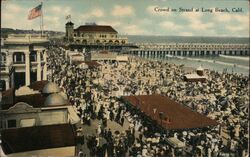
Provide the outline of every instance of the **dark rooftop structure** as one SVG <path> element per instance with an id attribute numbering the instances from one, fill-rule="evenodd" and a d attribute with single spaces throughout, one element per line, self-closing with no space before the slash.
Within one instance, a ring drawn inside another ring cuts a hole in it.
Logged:
<path id="1" fill-rule="evenodd" d="M 101 25 L 84 25 L 80 26 L 76 29 L 73 31 L 86 32 L 106 32 L 113 33 L 117 33 L 117 31 L 113 28 L 111 26 Z"/>
<path id="2" fill-rule="evenodd" d="M 156 120 L 158 124 L 165 128 L 169 130 L 186 129 L 191 129 L 200 128 L 219 125 L 217 124 L 220 124 L 214 120 L 210 119 L 205 116 L 193 111 L 187 107 L 183 106 L 176 102 L 165 96 L 159 95 L 142 95 L 138 96 L 126 96 L 122 97 L 124 101 L 130 104 L 136 108 L 137 108 L 147 116 L 154 120 Z"/>
<path id="3" fill-rule="evenodd" d="M 45 95 L 48 93 L 42 93 L 42 91 L 46 85 L 51 84 L 52 84 L 51 82 L 47 81 L 38 81 L 33 83 L 28 87 L 36 91 L 39 91 L 39 93 L 36 93 L 27 95 L 13 96 L 15 91 L 14 90 L 13 88 L 7 90 L 3 92 L 2 97 L 2 104 L 1 108 L 2 110 L 6 110 L 13 106 L 17 103 L 20 102 L 24 102 L 30 105 L 35 108 L 48 107 L 45 105 L 46 99 L 48 103 L 48 101 L 47 99 L 48 95 Z M 61 104 L 57 104 L 57 106 L 66 106 L 71 104 L 67 101 L 63 101 L 65 102 Z M 58 98 L 56 99 L 52 99 L 49 101 L 54 101 L 59 100 Z M 58 93 L 57 95 L 59 95 Z"/>
<path id="4" fill-rule="evenodd" d="M 38 81 L 34 82 L 30 85 L 29 86 L 31 89 L 36 90 L 37 90 L 41 91 L 45 85 L 49 83 L 49 81 L 45 80 L 41 80 L 43 81 Z"/>
<path id="5" fill-rule="evenodd" d="M 2 140 L 2 148 L 5 153 L 5 154 L 9 154 L 21 152 L 22 152 L 45 149 L 57 148 L 71 146 L 75 146 L 76 142 L 75 141 L 75 128 L 73 125 L 67 124 L 61 124 L 57 125 L 51 125 L 43 126 L 27 127 L 14 129 L 10 129 L 4 130 L 1 132 Z"/>
<path id="6" fill-rule="evenodd" d="M 75 24 L 70 21 L 65 24 L 67 25 L 73 25 Z"/>

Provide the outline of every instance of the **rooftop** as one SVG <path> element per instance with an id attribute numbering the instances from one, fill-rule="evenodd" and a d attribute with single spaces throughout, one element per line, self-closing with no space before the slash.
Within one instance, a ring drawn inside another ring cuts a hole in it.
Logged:
<path id="1" fill-rule="evenodd" d="M 36 90 L 40 90 L 41 91 L 45 85 L 49 83 L 49 81 L 45 80 L 41 80 L 43 81 L 37 81 L 33 83 L 30 85 L 29 86 L 31 89 Z"/>
<path id="2" fill-rule="evenodd" d="M 47 81 L 38 81 L 33 83 L 28 87 L 31 89 L 37 92 L 31 94 L 21 95 L 15 96 L 14 101 L 13 100 L 14 89 L 12 88 L 3 92 L 2 97 L 2 106 L 1 106 L 3 110 L 6 110 L 15 105 L 16 103 L 20 102 L 24 102 L 30 105 L 35 108 L 38 108 L 51 106 L 61 106 L 70 105 L 68 101 L 67 100 L 61 101 L 63 100 L 58 97 L 62 96 L 63 97 L 62 93 L 60 93 L 61 90 L 55 83 Z M 49 95 L 45 95 L 42 93 L 40 93 L 46 91 L 45 94 L 59 93 L 58 94 L 57 96 L 46 97 Z M 54 105 L 50 102 L 54 102 L 54 101 L 58 103 L 54 103 Z M 46 106 L 45 101 L 47 104 L 47 106 Z"/>
<path id="3" fill-rule="evenodd" d="M 5 39 L 4 40 L 4 45 L 19 44 L 48 44 L 49 42 L 48 37 L 47 35 L 33 34 L 11 34 Z"/>
<path id="4" fill-rule="evenodd" d="M 85 64 L 90 68 L 96 68 L 102 65 L 95 61 L 75 61 L 74 64 L 76 65 Z"/>
<path id="5" fill-rule="evenodd" d="M 86 32 L 107 32 L 114 33 L 118 33 L 115 29 L 110 26 L 104 25 L 81 25 L 83 26 L 79 26 L 76 30 L 75 28 L 75 31 Z"/>
<path id="6" fill-rule="evenodd" d="M 71 146 L 75 146 L 75 127 L 69 124 L 60 124 L 58 125 L 51 125 L 43 126 L 27 127 L 14 129 L 10 129 L 2 130 L 1 134 L 2 138 L 2 148 L 5 153 L 6 154 L 10 154 L 14 153 L 30 151 L 37 150 L 55 148 Z"/>
<path id="7" fill-rule="evenodd" d="M 122 97 L 125 101 L 138 108 L 146 115 L 152 119 L 157 121 L 158 124 L 161 125 L 160 112 L 164 113 L 162 114 L 164 118 L 162 118 L 162 127 L 163 127 L 169 130 L 185 129 L 204 128 L 202 127 L 215 126 L 219 124 L 219 123 L 214 120 L 210 119 L 205 116 L 198 113 L 176 102 L 165 96 L 159 95 L 142 95 L 138 96 L 126 96 Z"/>

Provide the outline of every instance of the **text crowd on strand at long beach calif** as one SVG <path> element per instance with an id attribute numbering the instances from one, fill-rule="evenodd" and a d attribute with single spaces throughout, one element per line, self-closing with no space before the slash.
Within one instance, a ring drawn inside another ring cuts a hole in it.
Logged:
<path id="1" fill-rule="evenodd" d="M 206 12 L 210 13 L 217 12 L 229 12 L 227 13 L 232 12 L 237 12 L 235 13 L 243 12 L 243 8 L 218 8 L 220 7 L 212 8 L 202 8 L 204 7 L 198 8 L 193 8 L 195 7 L 187 8 L 179 7 L 178 9 L 176 8 L 172 8 L 168 7 L 166 8 L 162 8 L 157 6 L 157 7 L 154 8 L 154 11 L 157 12 Z"/>

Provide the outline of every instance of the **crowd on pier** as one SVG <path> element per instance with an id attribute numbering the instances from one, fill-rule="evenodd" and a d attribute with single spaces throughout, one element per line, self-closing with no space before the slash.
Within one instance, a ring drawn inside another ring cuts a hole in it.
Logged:
<path id="1" fill-rule="evenodd" d="M 57 83 L 64 91 L 67 95 L 71 104 L 74 106 L 80 118 L 82 124 L 91 126 L 94 120 L 99 122 L 96 133 L 85 135 L 84 144 L 86 144 L 89 150 L 90 154 L 81 153 L 87 156 L 105 156 L 105 155 L 117 157 L 128 156 L 142 157 L 153 156 L 188 156 L 201 155 L 211 157 L 231 155 L 237 157 L 243 156 L 247 154 L 248 144 L 248 111 L 249 93 L 248 89 L 249 83 L 249 77 L 237 74 L 232 74 L 220 73 L 213 71 L 206 71 L 207 81 L 203 83 L 198 82 L 184 82 L 183 77 L 185 70 L 182 66 L 171 64 L 161 61 L 155 61 L 134 57 L 130 57 L 129 62 L 99 62 L 100 66 L 90 69 L 83 69 L 76 65 L 70 63 L 62 48 L 52 46 L 48 53 L 49 68 L 51 71 L 50 80 Z M 153 121 L 138 110 L 120 101 L 119 96 L 124 95 L 147 95 L 149 94 L 160 94 L 165 95 L 178 102 L 189 107 L 193 110 L 218 121 L 221 125 L 211 128 L 196 129 L 181 131 L 169 131 L 165 130 L 159 126 Z M 175 149 L 168 144 L 167 138 L 175 137 L 185 144 L 185 148 Z M 124 130 L 111 130 L 107 125 L 109 120 L 126 129 Z M 224 134 L 229 136 L 223 140 Z"/>

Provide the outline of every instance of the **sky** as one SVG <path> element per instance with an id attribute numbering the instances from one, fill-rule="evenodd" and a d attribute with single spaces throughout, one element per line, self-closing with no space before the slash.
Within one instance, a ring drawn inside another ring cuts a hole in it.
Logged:
<path id="1" fill-rule="evenodd" d="M 29 29 L 40 30 L 40 17 L 33 20 L 28 20 L 27 17 L 30 10 L 43 2 L 43 17 L 44 29 L 48 30 L 61 31 L 65 32 L 65 23 L 68 21 L 64 18 L 68 15 L 71 15 L 71 21 L 75 24 L 75 28 L 88 22 L 94 22 L 99 25 L 110 25 L 116 29 L 121 35 L 151 35 L 174 36 L 216 36 L 249 37 L 249 4 L 248 0 L 163 0 L 6 0 L 2 2 L 2 28 Z M 216 8 L 224 9 L 227 8 L 230 12 L 215 12 Z M 180 12 L 179 8 L 186 9 L 194 9 L 190 12 Z M 239 8 L 240 12 L 233 12 L 232 8 Z M 176 12 L 171 10 L 176 8 Z M 195 10 L 199 8 L 199 12 Z M 208 11 L 212 9 L 212 13 Z"/>

